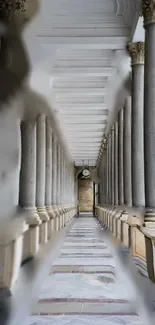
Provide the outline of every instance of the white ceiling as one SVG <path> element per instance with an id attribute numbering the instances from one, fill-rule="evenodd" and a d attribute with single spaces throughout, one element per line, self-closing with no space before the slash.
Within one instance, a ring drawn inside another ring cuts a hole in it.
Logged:
<path id="1" fill-rule="evenodd" d="M 129 60 L 126 68 L 123 67 L 123 61 L 127 54 L 125 50 L 127 42 L 132 39 L 139 13 L 135 7 L 135 0 L 45 0 L 41 0 L 41 11 L 39 16 L 35 23 L 35 41 L 37 45 L 37 49 L 31 40 L 30 53 L 34 47 L 32 58 L 34 70 L 38 68 L 48 74 L 48 97 L 55 112 L 61 124 L 61 128 L 74 161 L 76 165 L 81 165 L 83 160 L 90 165 L 95 165 L 103 138 L 110 123 L 110 117 L 116 105 L 116 95 L 123 81 L 130 69 Z M 35 89 L 41 90 L 46 87 L 40 84 L 44 82 L 35 77 Z"/>

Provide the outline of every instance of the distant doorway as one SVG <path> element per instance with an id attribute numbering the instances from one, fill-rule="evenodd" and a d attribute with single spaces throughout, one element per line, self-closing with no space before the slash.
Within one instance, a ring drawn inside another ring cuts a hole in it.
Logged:
<path id="1" fill-rule="evenodd" d="M 80 179 L 79 177 L 78 182 L 78 192 L 79 208 L 79 212 L 93 212 L 93 205 L 94 201 L 93 194 L 93 181 L 90 179 Z"/>

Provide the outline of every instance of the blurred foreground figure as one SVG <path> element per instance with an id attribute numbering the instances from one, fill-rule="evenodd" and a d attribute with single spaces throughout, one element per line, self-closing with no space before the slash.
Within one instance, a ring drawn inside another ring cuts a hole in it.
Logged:
<path id="1" fill-rule="evenodd" d="M 24 0 L 19 1 L 9 0 L 0 0 L 0 35 L 1 39 L 0 62 L 0 137 L 0 205 L 1 209 L 0 224 L 1 229 L 2 222 L 13 216 L 17 216 L 17 212 L 19 188 L 19 178 L 21 158 L 21 147 L 20 124 L 21 120 L 31 119 L 35 121 L 37 115 L 42 112 L 49 116 L 50 110 L 46 102 L 41 96 L 30 89 L 28 85 L 28 79 L 30 71 L 30 65 L 29 58 L 22 39 L 22 33 L 25 27 L 38 11 L 38 0 Z M 26 7 L 25 12 L 22 6 L 23 2 Z M 21 2 L 21 13 L 19 8 Z M 13 12 L 11 15 L 11 9 Z"/>
<path id="2" fill-rule="evenodd" d="M 30 119 L 35 121 L 36 116 L 43 109 L 46 115 L 50 114 L 48 106 L 43 98 L 31 90 L 28 85 L 28 78 L 30 70 L 30 62 L 22 38 L 22 33 L 25 26 L 34 16 L 38 11 L 39 6 L 37 0 L 16 1 L 12 0 L 0 0 L 0 36 L 1 40 L 0 59 L 0 146 L 0 207 L 1 211 L 0 216 L 0 243 L 1 247 L 8 236 L 13 236 L 22 225 L 24 218 L 18 210 L 19 192 L 19 184 L 21 160 L 21 143 L 20 126 L 21 120 Z M 9 312 L 9 307 L 6 303 L 2 292 L 0 298 L 0 324 L 2 325 L 7 323 Z M 2 272 L 3 260 L 1 255 L 0 266 L 0 272 Z"/>

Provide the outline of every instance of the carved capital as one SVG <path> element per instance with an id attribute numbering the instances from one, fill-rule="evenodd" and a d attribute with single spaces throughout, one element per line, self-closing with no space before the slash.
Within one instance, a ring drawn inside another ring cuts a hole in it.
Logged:
<path id="1" fill-rule="evenodd" d="M 144 25 L 151 24 L 151 23 L 155 23 L 155 0 L 142 0 L 143 8 L 143 9 Z"/>
<path id="2" fill-rule="evenodd" d="M 13 21 L 18 25 L 22 27 L 26 24 L 25 23 L 29 22 L 38 11 L 39 7 L 39 1 L 37 0 L 1 0 L 0 3 L 0 19 L 4 20 L 5 21 Z"/>
<path id="3" fill-rule="evenodd" d="M 143 64 L 144 64 L 144 57 L 145 47 L 144 42 L 139 42 L 135 43 L 129 43 L 127 47 L 127 49 L 130 55 L 132 61 L 132 65 Z"/>

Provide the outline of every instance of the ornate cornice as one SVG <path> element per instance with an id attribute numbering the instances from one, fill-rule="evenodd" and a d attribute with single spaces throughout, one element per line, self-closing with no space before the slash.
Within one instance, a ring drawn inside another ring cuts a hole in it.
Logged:
<path id="1" fill-rule="evenodd" d="M 128 51 L 130 55 L 132 61 L 132 65 L 143 64 L 144 64 L 144 55 L 145 49 L 144 42 L 139 42 L 135 43 L 128 43 L 127 48 Z"/>
<path id="2" fill-rule="evenodd" d="M 151 24 L 151 23 L 155 23 L 155 0 L 142 0 L 143 8 L 143 9 L 144 25 Z"/>

